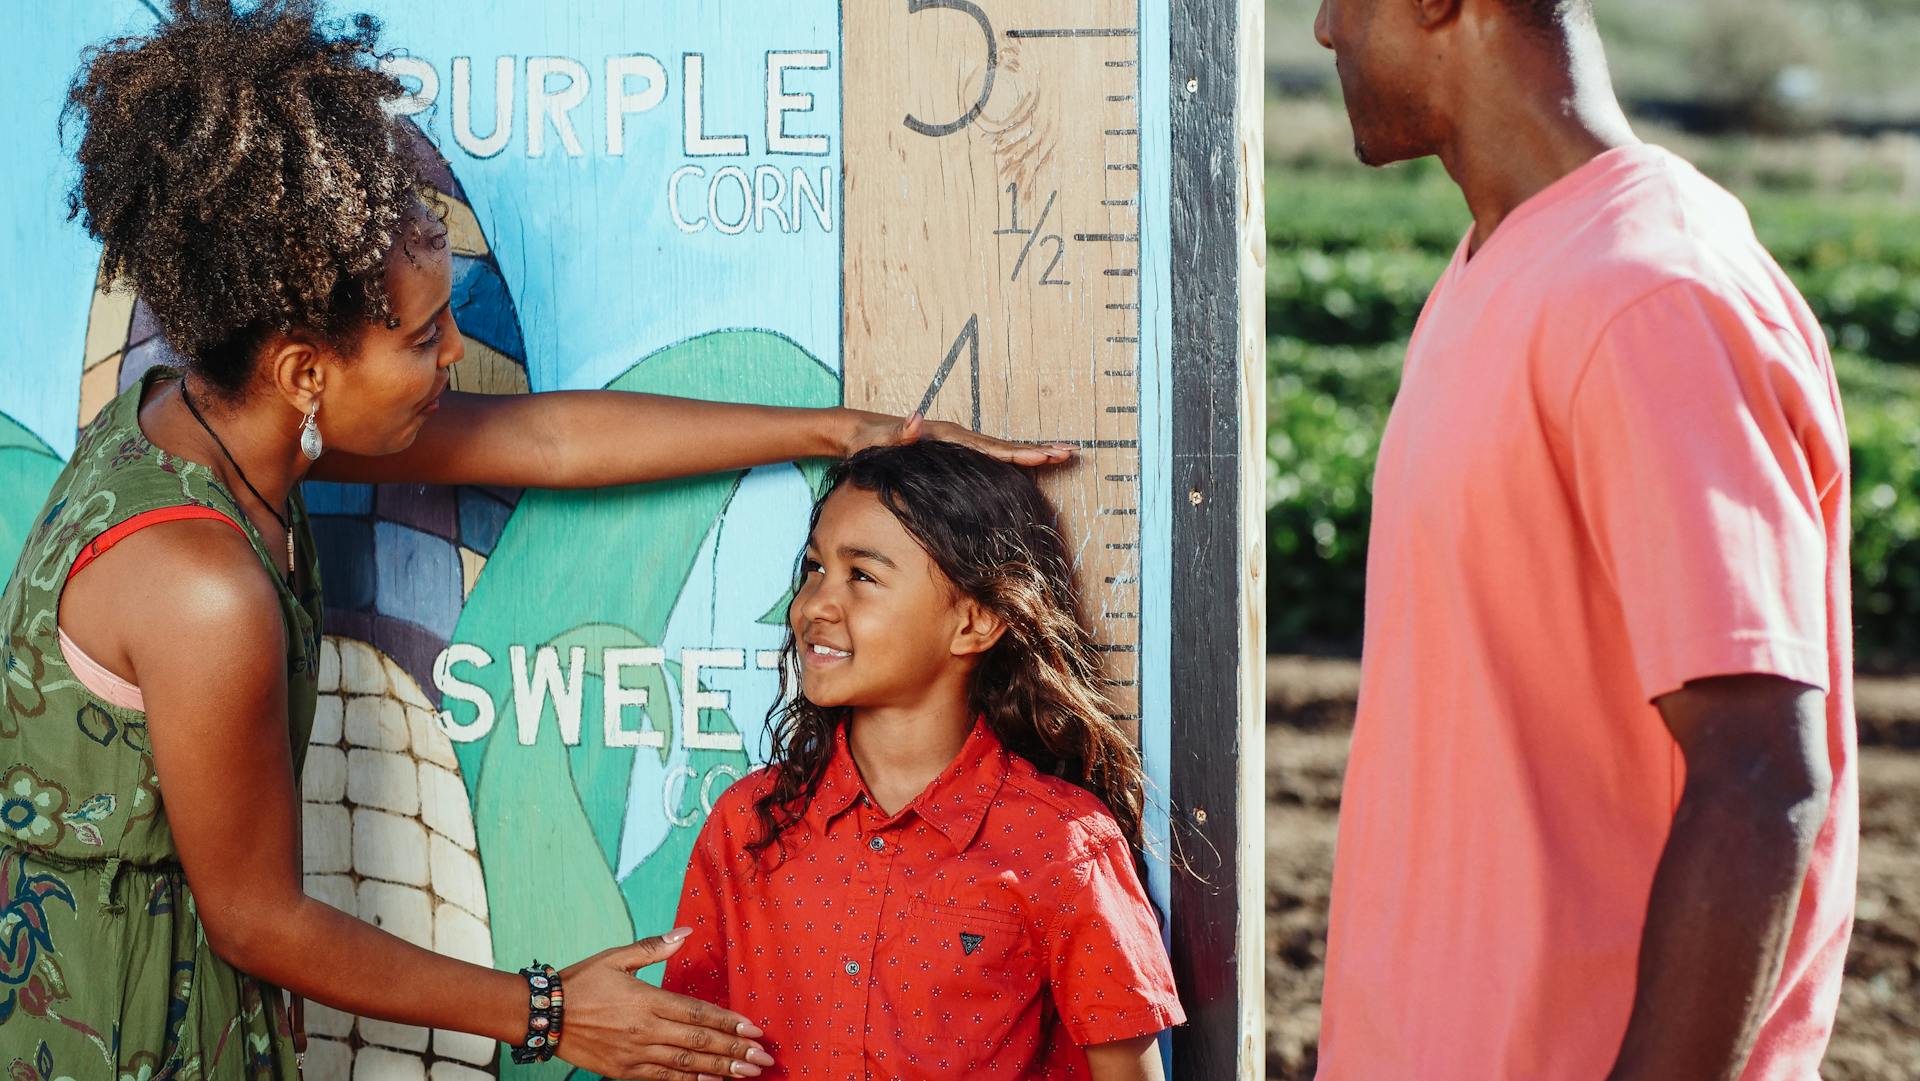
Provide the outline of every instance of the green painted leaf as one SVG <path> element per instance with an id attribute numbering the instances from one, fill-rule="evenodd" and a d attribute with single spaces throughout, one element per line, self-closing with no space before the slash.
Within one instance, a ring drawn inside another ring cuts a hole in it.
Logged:
<path id="1" fill-rule="evenodd" d="M 10 573 L 28 534 L 42 516 L 47 496 L 64 467 L 60 458 L 22 426 L 4 414 L 0 414 L 0 579 Z"/>
<path id="2" fill-rule="evenodd" d="M 569 769 L 567 749 L 556 739 L 538 741 L 530 747 L 519 744 L 509 723 L 487 742 L 487 769 L 475 799 L 474 818 L 483 839 L 481 853 L 497 966 L 514 969 L 537 959 L 562 967 L 633 938 L 633 925 L 609 864 L 598 846 Z M 571 1067 L 556 1061 L 516 1070 L 514 1077 L 560 1079 Z"/>
<path id="3" fill-rule="evenodd" d="M 528 489 L 504 530 L 460 616 L 452 641 L 481 647 L 493 663 L 458 670 L 494 702 L 495 728 L 481 741 L 455 745 L 473 801 L 475 826 L 488 889 L 496 960 L 503 966 L 519 966 L 533 956 L 563 964 L 669 926 L 677 903 L 677 885 L 696 833 L 674 828 L 660 848 L 621 885 L 613 878 L 635 749 L 604 746 L 600 648 L 658 643 L 705 540 L 744 476 L 735 472 L 590 492 Z M 611 384 L 611 389 L 737 401 L 820 406 L 837 404 L 841 393 L 836 375 L 784 337 L 760 332 L 728 331 L 693 338 L 648 357 Z M 541 739 L 531 748 L 518 744 L 509 648 L 545 643 L 587 649 L 580 745 L 568 749 L 554 736 L 551 705 L 544 710 Z M 625 682 L 651 691 L 648 714 L 673 739 L 672 667 L 629 671 Z M 736 776 L 748 768 L 741 752 L 693 751 L 688 759 L 697 776 L 723 761 Z M 568 1069 L 559 1063 L 512 1070 L 512 1076 L 559 1079 Z M 735 724 L 723 711 L 707 711 L 705 725 L 719 731 Z M 458 723 L 473 721 L 473 706 L 449 700 Z M 826 466 L 816 462 L 800 466 L 816 489 Z"/>

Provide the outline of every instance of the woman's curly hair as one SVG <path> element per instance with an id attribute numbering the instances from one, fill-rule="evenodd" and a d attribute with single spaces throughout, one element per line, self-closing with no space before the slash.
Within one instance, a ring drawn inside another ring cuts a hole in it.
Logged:
<path id="1" fill-rule="evenodd" d="M 321 22 L 312 0 L 264 0 L 239 12 L 231 0 L 170 0 L 172 16 L 149 35 L 114 39 L 88 50 L 68 93 L 60 130 L 78 121 L 77 174 L 68 209 L 102 245 L 104 277 L 134 287 L 152 310 L 167 341 L 205 379 L 229 396 L 245 389 L 259 345 L 271 334 L 306 331 L 336 345 L 350 345 L 367 323 L 391 317 L 384 277 L 385 256 L 403 238 L 421 183 L 419 158 L 383 105 L 404 92 L 401 82 L 377 68 L 379 23 L 365 14 L 335 25 Z"/>
<path id="2" fill-rule="evenodd" d="M 1017 467 L 951 442 L 925 441 L 865 449 L 835 467 L 812 516 L 815 527 L 828 497 L 841 486 L 872 492 L 918 542 L 955 588 L 995 614 L 1006 625 L 1002 638 L 983 655 L 969 682 L 969 704 L 1008 751 L 1098 797 L 1109 809 L 1139 860 L 1148 849 L 1143 827 L 1146 781 L 1136 744 L 1111 715 L 1111 705 L 1101 689 L 1103 665 L 1096 639 L 1082 618 L 1068 548 L 1054 525 L 1056 513 L 1031 476 Z M 772 710 L 771 786 L 754 804 L 759 830 L 747 850 L 764 853 L 798 822 L 818 788 L 833 754 L 835 734 L 851 710 L 814 705 L 794 683 L 799 647 L 790 625 L 782 656 L 782 697 Z"/>

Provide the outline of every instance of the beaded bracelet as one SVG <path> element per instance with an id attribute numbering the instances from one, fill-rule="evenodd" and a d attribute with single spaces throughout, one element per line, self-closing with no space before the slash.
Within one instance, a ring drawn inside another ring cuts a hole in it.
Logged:
<path id="1" fill-rule="evenodd" d="M 527 980 L 529 992 L 529 1011 L 528 1034 L 523 1045 L 509 1049 L 512 1061 L 517 1064 L 549 1061 L 556 1054 L 561 1040 L 564 998 L 561 978 L 553 968 L 536 961 L 530 967 L 519 970 L 519 974 Z"/>

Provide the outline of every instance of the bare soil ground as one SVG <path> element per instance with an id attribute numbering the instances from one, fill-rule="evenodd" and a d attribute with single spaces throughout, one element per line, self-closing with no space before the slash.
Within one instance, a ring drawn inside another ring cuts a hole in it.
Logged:
<path id="1" fill-rule="evenodd" d="M 1344 772 L 1357 668 L 1350 662 L 1277 658 L 1269 665 L 1269 712 L 1267 732 L 1267 1052 L 1269 1081 L 1308 1081 L 1315 1067 L 1331 870 L 1341 780 Z M 1837 1026 L 1823 1074 L 1824 1081 L 1912 1081 L 1920 1078 L 1920 679 L 1861 681 L 1857 697 L 1861 725 L 1862 845 L 1857 919 Z"/>

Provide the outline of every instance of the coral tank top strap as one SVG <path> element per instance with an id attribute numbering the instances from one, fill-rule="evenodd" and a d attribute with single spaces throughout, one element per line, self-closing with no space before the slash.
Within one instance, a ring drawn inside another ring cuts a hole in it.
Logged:
<path id="1" fill-rule="evenodd" d="M 205 519 L 223 521 L 244 536 L 244 530 L 228 515 L 209 507 L 188 504 L 158 508 L 134 515 L 100 534 L 82 548 L 75 558 L 67 576 L 70 580 L 93 561 L 117 544 L 138 531 L 156 525 L 175 521 Z"/>

